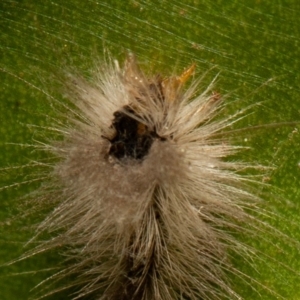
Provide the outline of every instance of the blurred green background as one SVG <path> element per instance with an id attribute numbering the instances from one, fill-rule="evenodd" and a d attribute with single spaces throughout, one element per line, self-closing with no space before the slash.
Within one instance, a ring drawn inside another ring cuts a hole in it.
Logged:
<path id="1" fill-rule="evenodd" d="M 250 127 L 234 135 L 234 141 L 252 149 L 241 154 L 239 158 L 255 163 L 260 163 L 276 168 L 265 175 L 273 188 L 266 200 L 266 208 L 274 211 L 274 217 L 267 222 L 293 239 L 300 241 L 299 223 L 300 201 L 299 179 L 300 171 L 299 126 L 292 124 L 288 126 L 280 125 L 259 130 L 250 129 L 256 125 L 299 121 L 300 109 L 300 57 L 299 53 L 300 31 L 299 19 L 300 1 L 296 0 L 244 0 L 130 1 L 120 0 L 86 1 L 72 0 L 68 1 L 50 0 L 43 1 L 29 0 L 11 1 L 1 0 L 0 5 L 0 83 L 0 135 L 0 188 L 0 250 L 0 264 L 16 258 L 25 251 L 23 245 L 31 235 L 31 226 L 37 220 L 29 219 L 25 221 L 14 218 L 23 195 L 37 188 L 42 183 L 36 182 L 6 189 L 5 186 L 31 179 L 31 168 L 11 169 L 7 167 L 25 164 L 41 155 L 29 148 L 7 143 L 32 144 L 38 133 L 27 123 L 48 127 L 56 113 L 47 94 L 63 102 L 63 95 L 52 78 L 66 68 L 74 69 L 86 76 L 90 76 L 92 67 L 101 61 L 106 51 L 116 58 L 122 61 L 129 50 L 137 55 L 142 66 L 147 72 L 169 75 L 183 70 L 193 62 L 197 64 L 197 76 L 209 71 L 203 82 L 204 87 L 220 72 L 215 89 L 220 93 L 228 96 L 228 106 L 224 113 L 229 114 L 255 103 L 250 114 L 232 129 Z M 275 295 L 268 292 L 267 288 L 287 299 L 300 299 L 299 285 L 300 257 L 298 244 L 271 235 L 266 243 L 262 238 L 252 237 L 244 240 L 273 259 L 255 257 L 255 269 L 239 258 L 234 258 L 235 267 L 267 287 L 262 289 L 259 284 L 254 285 L 255 291 L 241 278 L 232 277 L 234 289 L 245 299 L 276 299 Z M 38 256 L 12 266 L 0 268 L 0 300 L 27 299 L 35 294 L 29 290 L 52 273 L 48 270 L 57 264 L 58 252 Z M 55 295 L 53 299 L 68 299 L 67 295 Z"/>

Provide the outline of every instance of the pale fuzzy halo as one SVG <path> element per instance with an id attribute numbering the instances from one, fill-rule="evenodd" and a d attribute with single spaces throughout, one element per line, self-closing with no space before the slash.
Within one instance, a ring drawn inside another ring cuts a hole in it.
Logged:
<path id="1" fill-rule="evenodd" d="M 40 203 L 45 199 L 56 207 L 38 227 L 37 235 L 48 231 L 54 236 L 51 240 L 43 242 L 31 252 L 33 254 L 57 247 L 65 246 L 71 265 L 52 277 L 59 278 L 70 275 L 76 275 L 77 279 L 67 287 L 79 286 L 78 292 L 71 299 L 78 299 L 90 294 L 97 299 L 163 299 L 241 299 L 231 288 L 225 272 L 231 272 L 239 276 L 244 276 L 231 266 L 228 253 L 246 254 L 252 250 L 237 240 L 232 233 L 238 233 L 245 224 L 249 225 L 244 232 L 253 233 L 261 223 L 247 212 L 256 209 L 259 198 L 252 194 L 247 186 L 247 181 L 253 183 L 249 178 L 239 175 L 239 171 L 252 166 L 224 159 L 240 149 L 214 136 L 235 122 L 234 116 L 223 120 L 215 120 L 222 99 L 209 86 L 201 95 L 195 95 L 199 81 L 186 90 L 182 87 L 192 72 L 192 67 L 181 75 L 164 78 L 157 76 L 148 79 L 140 70 L 134 57 L 129 55 L 123 68 L 117 63 L 107 62 L 92 85 L 83 79 L 71 78 L 69 97 L 78 109 L 69 111 L 68 122 L 73 125 L 60 129 L 64 140 L 43 146 L 45 150 L 53 153 L 59 160 L 53 167 L 50 183 L 41 189 Z"/>

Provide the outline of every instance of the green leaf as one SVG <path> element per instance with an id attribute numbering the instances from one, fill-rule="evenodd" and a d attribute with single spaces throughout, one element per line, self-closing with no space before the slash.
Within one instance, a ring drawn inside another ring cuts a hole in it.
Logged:
<path id="1" fill-rule="evenodd" d="M 1 136 L 0 147 L 1 184 L 0 203 L 0 263 L 5 263 L 20 256 L 27 249 L 22 246 L 30 238 L 35 219 L 15 220 L 23 196 L 37 188 L 42 182 L 14 185 L 19 182 L 31 181 L 32 168 L 15 169 L 6 167 L 23 165 L 37 158 L 39 154 L 23 144 L 33 144 L 38 130 L 28 124 L 48 127 L 52 117 L 56 119 L 57 113 L 51 104 L 50 96 L 64 102 L 63 91 L 53 78 L 67 68 L 91 77 L 91 70 L 108 55 L 122 61 L 128 51 L 134 52 L 147 72 L 168 75 L 184 69 L 194 62 L 197 66 L 197 76 L 209 71 L 203 82 L 203 89 L 220 71 L 215 90 L 226 97 L 228 105 L 223 114 L 229 114 L 252 105 L 248 116 L 231 129 L 248 128 L 233 134 L 234 142 L 252 149 L 239 155 L 239 159 L 274 167 L 265 177 L 272 187 L 264 206 L 275 214 L 268 222 L 279 231 L 287 235 L 291 239 L 271 233 L 267 244 L 258 236 L 244 239 L 260 252 L 268 254 L 271 259 L 254 257 L 255 271 L 246 261 L 236 258 L 234 262 L 237 269 L 252 277 L 264 286 L 255 285 L 256 292 L 245 281 L 232 276 L 233 287 L 245 299 L 274 299 L 274 295 L 266 289 L 274 291 L 287 299 L 300 299 L 299 284 L 300 256 L 299 251 L 300 191 L 299 187 L 300 167 L 299 127 L 295 122 L 299 121 L 300 106 L 299 75 L 300 66 L 299 45 L 300 38 L 299 21 L 300 2 L 296 0 L 274 1 L 235 0 L 141 1 L 98 0 L 42 1 L 29 0 L 17 1 L 2 0 L 0 4 L 1 31 L 0 36 L 0 68 L 1 72 L 0 129 Z M 28 299 L 34 286 L 52 273 L 46 270 L 57 265 L 60 253 L 51 253 L 37 256 L 23 262 L 0 268 L 0 298 L 9 300 L 16 299 Z M 277 246 L 269 249 L 270 242 Z"/>

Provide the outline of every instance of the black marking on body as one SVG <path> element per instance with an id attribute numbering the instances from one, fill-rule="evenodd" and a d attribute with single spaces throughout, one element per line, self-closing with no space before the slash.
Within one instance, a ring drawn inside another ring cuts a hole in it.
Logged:
<path id="1" fill-rule="evenodd" d="M 120 160 L 124 158 L 132 158 L 138 160 L 143 159 L 148 153 L 155 138 L 156 139 L 165 140 L 165 138 L 160 137 L 156 132 L 155 128 L 151 130 L 144 124 L 133 117 L 138 115 L 128 106 L 125 106 L 122 110 L 116 111 L 114 114 L 114 119 L 112 123 L 112 127 L 116 130 L 114 137 L 109 140 L 111 144 L 109 151 L 109 155 L 113 156 Z"/>

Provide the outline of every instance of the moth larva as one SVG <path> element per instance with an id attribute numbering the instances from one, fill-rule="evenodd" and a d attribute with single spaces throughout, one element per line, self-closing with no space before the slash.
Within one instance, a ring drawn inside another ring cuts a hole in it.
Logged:
<path id="1" fill-rule="evenodd" d="M 218 134 L 235 122 L 237 115 L 222 119 L 216 118 L 223 98 L 209 86 L 203 93 L 196 94 L 201 81 L 194 81 L 186 90 L 183 86 L 193 73 L 194 64 L 180 75 L 166 78 L 159 76 L 148 77 L 140 69 L 133 55 L 129 55 L 123 68 L 117 62 L 105 64 L 104 73 L 98 74 L 94 84 L 72 77 L 69 96 L 76 108 L 69 109 L 68 126 L 57 128 L 63 139 L 42 147 L 59 159 L 50 166 L 49 182 L 41 188 L 39 197 L 35 201 L 41 208 L 46 201 L 53 209 L 37 228 L 37 236 L 44 232 L 50 233 L 53 238 L 42 242 L 26 256 L 63 246 L 68 259 L 68 266 L 51 277 L 59 279 L 71 275 L 76 278 L 67 288 L 77 286 L 78 290 L 69 299 L 80 299 L 90 295 L 92 299 L 141 300 L 160 299 L 164 300 L 183 299 L 207 300 L 224 299 L 242 299 L 231 287 L 227 277 L 228 272 L 243 276 L 230 263 L 229 253 L 247 254 L 250 249 L 235 237 L 238 232 L 253 234 L 260 224 L 249 212 L 255 210 L 259 198 L 252 194 L 247 182 L 254 183 L 251 179 L 240 173 L 247 168 L 258 168 L 241 162 L 226 159 L 241 148 L 231 145 Z"/>

